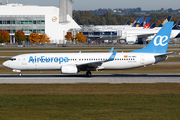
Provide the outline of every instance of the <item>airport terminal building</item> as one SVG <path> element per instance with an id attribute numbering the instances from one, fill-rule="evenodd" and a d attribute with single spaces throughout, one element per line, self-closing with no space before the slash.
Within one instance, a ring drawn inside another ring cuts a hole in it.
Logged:
<path id="1" fill-rule="evenodd" d="M 81 28 L 80 27 L 72 18 L 72 1 L 70 0 L 60 0 L 60 8 L 59 8 L 52 6 L 40 6 L 24 5 L 16 3 L 13 3 L 4 5 L 0 5 L 0 30 L 7 30 L 10 34 L 10 43 L 15 43 L 15 39 L 14 36 L 16 31 L 21 30 L 28 36 L 32 33 L 37 33 L 42 34 L 40 33 L 45 33 L 50 37 L 51 43 L 63 44 L 64 42 L 64 37 L 69 29 L 77 28 Z"/>

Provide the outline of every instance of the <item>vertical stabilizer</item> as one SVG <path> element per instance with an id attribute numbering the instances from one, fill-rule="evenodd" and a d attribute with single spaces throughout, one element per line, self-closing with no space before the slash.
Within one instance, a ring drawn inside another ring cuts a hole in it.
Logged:
<path id="1" fill-rule="evenodd" d="M 163 27 L 166 23 L 172 19 L 172 16 L 168 16 L 158 27 Z"/>
<path id="2" fill-rule="evenodd" d="M 167 22 L 164 26 L 156 35 L 146 47 L 138 50 L 132 51 L 134 53 L 158 53 L 162 54 L 166 53 L 168 46 L 169 42 L 172 29 L 173 25 L 174 22 Z"/>

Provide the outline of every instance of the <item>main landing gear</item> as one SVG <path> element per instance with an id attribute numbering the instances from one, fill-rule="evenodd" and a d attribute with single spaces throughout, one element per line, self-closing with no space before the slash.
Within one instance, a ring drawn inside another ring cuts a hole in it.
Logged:
<path id="1" fill-rule="evenodd" d="M 22 75 L 22 73 L 19 73 L 19 77 L 23 76 Z"/>
<path id="2" fill-rule="evenodd" d="M 87 71 L 86 74 L 87 77 L 91 77 L 92 73 L 89 71 Z"/>

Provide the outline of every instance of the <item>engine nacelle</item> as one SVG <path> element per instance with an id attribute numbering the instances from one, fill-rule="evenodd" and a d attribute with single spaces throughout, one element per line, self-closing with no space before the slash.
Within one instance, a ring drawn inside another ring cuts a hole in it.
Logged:
<path id="1" fill-rule="evenodd" d="M 64 74 L 77 74 L 78 72 L 78 68 L 74 65 L 68 65 L 66 66 L 62 66 L 61 69 L 61 73 Z"/>
<path id="2" fill-rule="evenodd" d="M 137 36 L 127 36 L 126 38 L 126 42 L 129 44 L 134 44 L 136 42 L 137 38 Z"/>

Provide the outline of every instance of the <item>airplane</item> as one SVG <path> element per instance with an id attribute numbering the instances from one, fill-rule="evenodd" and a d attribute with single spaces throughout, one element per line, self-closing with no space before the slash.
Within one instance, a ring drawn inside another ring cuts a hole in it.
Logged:
<path id="1" fill-rule="evenodd" d="M 125 25 L 100 25 L 94 26 L 94 28 L 101 31 L 106 30 L 110 28 L 111 29 L 118 29 L 116 28 L 120 29 L 131 28 L 134 26 L 135 27 L 134 25 L 141 24 L 143 21 L 144 17 L 140 18 L 142 17 L 137 18 L 134 22 L 132 22 L 129 26 L 128 22 L 129 23 L 128 21 Z"/>
<path id="2" fill-rule="evenodd" d="M 142 17 L 137 18 L 131 25 L 102 25 L 94 26 L 94 30 L 95 29 L 98 31 L 116 31 L 131 30 L 135 31 L 138 30 L 143 30 L 143 28 L 142 24 L 145 26 L 150 21 L 151 17 L 149 17 L 143 22 L 144 17 L 140 18 Z M 173 17 L 169 16 L 160 24 L 163 25 L 167 22 Z M 156 28 L 160 30 L 162 27 L 157 27 L 153 26 Z M 140 25 L 139 26 L 139 27 L 136 26 Z"/>
<path id="3" fill-rule="evenodd" d="M 119 70 L 128 69 L 146 66 L 149 65 L 153 65 L 159 62 L 167 59 L 169 54 L 172 54 L 172 52 L 168 53 L 166 53 L 169 42 L 172 29 L 173 25 L 173 22 L 167 22 L 164 26 L 156 35 L 150 43 L 144 48 L 127 53 L 117 53 L 118 49 L 117 49 L 113 52 L 114 48 L 113 48 L 107 53 L 80 53 L 82 52 L 76 53 L 42 53 L 24 54 L 18 55 L 11 58 L 11 59 L 4 62 L 3 65 L 4 66 L 8 68 L 13 70 L 15 72 L 20 72 L 19 76 L 23 75 L 22 74 L 21 71 L 28 71 L 35 70 L 39 71 L 48 70 L 57 70 L 61 71 L 62 74 L 78 74 L 78 72 L 83 71 L 87 71 L 86 74 L 89 78 L 92 75 L 90 71 L 107 70 Z"/>
<path id="4" fill-rule="evenodd" d="M 152 40 L 152 39 L 155 35 L 162 27 L 156 27 L 152 29 L 136 29 L 138 28 L 131 29 L 127 29 L 121 30 L 121 35 L 120 39 L 122 39 L 126 41 L 126 43 L 135 43 L 138 39 L 144 41 L 148 41 Z M 174 25 L 171 35 L 170 39 L 171 38 L 172 39 L 174 38 L 178 38 L 180 35 L 180 27 L 175 27 L 179 25 L 180 25 L 180 20 Z"/>

